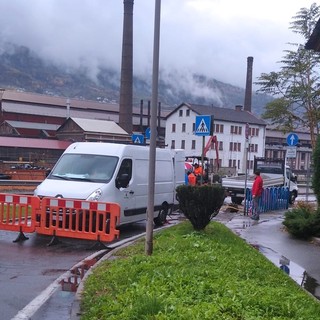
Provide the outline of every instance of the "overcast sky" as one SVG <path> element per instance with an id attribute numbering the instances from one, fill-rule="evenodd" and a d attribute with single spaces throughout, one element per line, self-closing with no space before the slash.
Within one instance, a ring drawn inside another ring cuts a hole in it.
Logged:
<path id="1" fill-rule="evenodd" d="M 161 18 L 160 69 L 166 71 L 161 74 L 163 78 L 167 72 L 188 74 L 201 73 L 221 81 L 245 88 L 247 57 L 253 55 L 253 82 L 262 73 L 267 73 L 278 70 L 284 49 L 292 48 L 286 44 L 292 42 L 305 43 L 304 39 L 294 34 L 289 28 L 293 16 L 303 7 L 309 7 L 315 0 L 270 0 L 266 1 L 252 0 L 161 0 Z M 0 43 L 11 42 L 29 47 L 43 57 L 49 58 L 57 62 L 77 66 L 81 64 L 89 67 L 93 76 L 101 63 L 120 72 L 122 43 L 123 13 L 123 0 L 0 0 Z M 151 77 L 153 51 L 154 19 L 155 0 L 134 0 L 134 74 Z"/>

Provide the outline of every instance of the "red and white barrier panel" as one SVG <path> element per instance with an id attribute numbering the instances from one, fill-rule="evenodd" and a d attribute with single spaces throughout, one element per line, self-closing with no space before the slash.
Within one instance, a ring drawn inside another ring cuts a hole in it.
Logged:
<path id="1" fill-rule="evenodd" d="M 119 237 L 119 230 L 116 229 L 117 223 L 120 217 L 120 205 L 115 203 L 109 203 L 71 199 L 49 198 L 44 198 L 41 200 L 40 225 L 36 227 L 36 231 L 40 234 L 58 236 L 91 240 L 95 240 L 103 242 L 110 242 Z"/>

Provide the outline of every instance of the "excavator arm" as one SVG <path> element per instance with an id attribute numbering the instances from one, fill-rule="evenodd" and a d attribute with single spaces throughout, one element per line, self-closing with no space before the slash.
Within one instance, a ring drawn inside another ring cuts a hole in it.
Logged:
<path id="1" fill-rule="evenodd" d="M 205 147 L 203 152 L 205 157 L 206 155 L 209 150 L 214 148 L 216 153 L 216 157 L 215 162 L 216 168 L 219 169 L 219 151 L 217 138 L 214 134 L 214 136 L 210 136 L 210 137 Z"/>

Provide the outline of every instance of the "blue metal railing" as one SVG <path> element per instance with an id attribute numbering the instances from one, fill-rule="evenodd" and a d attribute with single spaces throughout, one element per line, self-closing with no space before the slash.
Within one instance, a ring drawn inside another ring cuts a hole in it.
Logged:
<path id="1" fill-rule="evenodd" d="M 271 211 L 275 210 L 288 209 L 289 205 L 289 201 L 290 193 L 288 187 L 272 187 L 268 188 L 265 188 L 259 202 L 259 209 L 260 213 Z M 246 190 L 244 215 L 250 215 L 252 211 L 252 192 L 248 187 Z"/>

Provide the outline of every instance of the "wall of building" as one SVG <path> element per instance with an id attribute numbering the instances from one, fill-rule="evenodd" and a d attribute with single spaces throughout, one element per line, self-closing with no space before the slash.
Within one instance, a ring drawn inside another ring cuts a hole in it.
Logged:
<path id="1" fill-rule="evenodd" d="M 197 114 L 185 105 L 183 105 L 168 117 L 166 123 L 166 130 L 165 143 L 167 148 L 177 148 L 184 149 L 187 156 L 201 156 L 203 147 L 203 137 L 195 135 L 195 123 Z M 219 147 L 219 162 L 221 167 L 236 167 L 237 173 L 245 173 L 245 160 L 246 141 L 245 132 L 246 124 L 242 123 L 221 121 L 218 119 L 214 119 L 214 135 L 216 135 Z M 264 157 L 265 126 L 257 125 L 249 125 L 249 137 L 248 141 L 249 149 L 247 156 L 249 170 L 253 170 L 253 156 Z M 215 150 L 209 150 L 206 156 L 213 160 L 217 159 Z M 205 139 L 205 146 L 209 139 L 208 135 Z"/>

